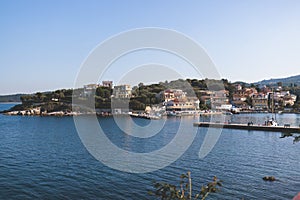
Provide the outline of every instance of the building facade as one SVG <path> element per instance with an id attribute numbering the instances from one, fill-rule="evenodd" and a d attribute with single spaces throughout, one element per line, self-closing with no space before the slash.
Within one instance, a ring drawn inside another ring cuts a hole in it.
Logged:
<path id="1" fill-rule="evenodd" d="M 254 94 L 252 97 L 252 106 L 254 110 L 267 110 L 268 108 L 268 96 L 263 94 Z"/>
<path id="2" fill-rule="evenodd" d="M 160 98 L 162 103 L 166 108 L 167 111 L 175 111 L 194 110 L 199 109 L 199 106 L 200 102 L 198 98 L 194 97 L 187 97 L 187 93 L 180 89 L 168 89 L 166 90 L 161 92 L 160 94 Z"/>
<path id="3" fill-rule="evenodd" d="M 86 84 L 88 85 L 84 85 L 83 92 L 83 96 L 88 97 L 94 94 L 95 94 L 96 89 L 99 87 L 99 84 Z"/>
<path id="4" fill-rule="evenodd" d="M 123 85 L 114 86 L 113 91 L 113 97 L 115 98 L 119 98 L 124 99 L 124 98 L 128 99 L 132 97 L 132 90 L 130 86 L 131 85 L 125 85 L 127 84 Z"/>
<path id="5" fill-rule="evenodd" d="M 168 89 L 164 91 L 163 90 L 160 94 L 160 97 L 162 102 L 167 102 L 177 99 L 182 99 L 186 98 L 186 92 L 183 91 L 179 89 Z"/>

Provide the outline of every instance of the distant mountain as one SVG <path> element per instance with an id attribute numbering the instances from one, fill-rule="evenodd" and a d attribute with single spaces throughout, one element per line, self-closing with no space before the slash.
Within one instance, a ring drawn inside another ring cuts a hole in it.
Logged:
<path id="1" fill-rule="evenodd" d="M 268 85 L 272 86 L 273 85 L 277 85 L 278 82 L 282 82 L 282 85 L 285 86 L 290 86 L 291 84 L 295 84 L 299 86 L 300 86 L 300 75 L 295 75 L 297 76 L 293 76 L 285 78 L 280 78 L 274 79 L 264 80 L 257 82 L 256 82 L 252 84 L 259 85 Z"/>
<path id="2" fill-rule="evenodd" d="M 24 95 L 25 94 L 14 94 L 10 95 L 1 95 L 0 98 L 0 102 L 21 102 L 20 97 Z"/>

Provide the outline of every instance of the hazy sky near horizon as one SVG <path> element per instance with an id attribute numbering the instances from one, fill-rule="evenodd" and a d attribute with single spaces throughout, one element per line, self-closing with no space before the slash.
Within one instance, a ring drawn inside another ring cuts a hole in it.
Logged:
<path id="1" fill-rule="evenodd" d="M 192 38 L 203 47 L 214 62 L 221 77 L 234 81 L 254 82 L 264 79 L 284 77 L 300 74 L 300 0 L 248 0 L 176 1 L 172 0 L 160 1 L 156 0 L 150 1 L 130 0 L 126 1 L 118 0 L 103 1 L 81 0 L 40 0 L 1 0 L 0 5 L 0 25 L 1 29 L 0 46 L 0 64 L 1 68 L 0 89 L 0 94 L 23 93 L 52 90 L 62 88 L 72 88 L 81 65 L 93 49 L 100 43 L 108 38 L 121 32 L 136 28 L 151 27 L 158 27 L 176 30 Z M 106 79 L 115 79 L 114 75 L 120 75 L 121 64 L 112 69 Z M 182 76 L 189 76 L 189 70 L 174 66 Z"/>

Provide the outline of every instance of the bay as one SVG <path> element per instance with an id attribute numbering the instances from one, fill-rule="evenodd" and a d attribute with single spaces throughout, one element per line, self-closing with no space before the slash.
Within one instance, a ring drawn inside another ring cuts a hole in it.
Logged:
<path id="1" fill-rule="evenodd" d="M 193 127 L 197 133 L 193 142 L 186 152 L 177 160 L 167 167 L 153 172 L 137 174 L 124 172 L 109 168 L 97 160 L 86 150 L 77 133 L 72 117 L 7 116 L 0 114 L 0 199 L 156 199 L 148 194 L 148 190 L 152 190 L 153 181 L 163 181 L 175 184 L 179 183 L 179 175 L 191 170 L 194 190 L 211 180 L 214 175 L 223 180 L 224 184 L 219 193 L 210 195 L 208 199 L 292 199 L 300 190 L 300 143 L 293 144 L 292 138 L 286 138 L 280 139 L 280 133 L 235 130 L 224 129 L 218 141 L 212 151 L 203 159 L 199 159 L 198 153 L 206 133 L 208 129 Z M 128 151 L 144 153 L 153 151 L 167 145 L 175 137 L 181 118 L 176 117 L 166 120 L 164 127 L 157 135 L 146 139 L 136 138 L 126 134 L 119 128 L 113 118 L 98 118 L 100 124 L 107 136 L 115 145 Z M 262 124 L 270 114 L 241 114 L 230 116 L 226 119 L 232 122 L 245 123 L 249 121 Z M 288 123 L 297 127 L 300 123 L 300 115 L 294 114 L 277 115 L 277 119 L 280 124 Z M 264 182 L 261 177 L 269 175 L 275 176 L 280 181 L 270 182 Z M 194 121 L 209 120 L 209 118 L 185 117 L 191 127 Z M 133 119 L 139 126 L 147 126 L 150 121 L 143 119 Z M 0 104 L 0 110 L 7 109 L 14 104 Z M 120 120 L 126 121 L 132 119 L 124 117 Z M 90 120 L 86 116 L 84 120 Z"/>

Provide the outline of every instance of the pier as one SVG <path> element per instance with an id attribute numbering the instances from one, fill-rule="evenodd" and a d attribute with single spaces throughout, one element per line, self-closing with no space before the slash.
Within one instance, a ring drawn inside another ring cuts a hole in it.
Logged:
<path id="1" fill-rule="evenodd" d="M 203 127 L 205 127 L 219 128 L 230 129 L 248 130 L 261 131 L 277 132 L 286 133 L 300 133 L 300 127 L 296 127 L 278 126 L 271 126 L 257 125 L 239 124 L 227 124 L 223 123 L 205 122 L 196 122 L 195 121 L 194 126 Z"/>

